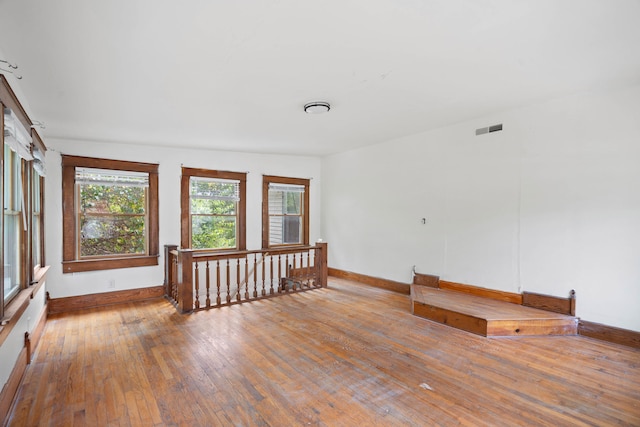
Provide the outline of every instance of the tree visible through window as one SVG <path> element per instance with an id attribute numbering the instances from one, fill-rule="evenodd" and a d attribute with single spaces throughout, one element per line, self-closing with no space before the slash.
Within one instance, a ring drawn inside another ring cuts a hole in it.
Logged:
<path id="1" fill-rule="evenodd" d="M 85 168 L 76 168 L 76 183 L 79 196 L 79 210 L 78 214 L 80 233 L 79 255 L 81 259 L 86 257 L 116 255 L 140 255 L 146 253 L 147 217 L 147 195 L 149 180 L 148 173 Z"/>
<path id="2" fill-rule="evenodd" d="M 245 200 L 246 174 L 241 173 L 189 168 L 182 167 L 182 174 L 181 200 L 182 229 L 181 246 L 184 248 L 222 250 L 236 249 L 241 250 L 246 249 L 245 226 L 245 216 L 246 204 Z"/>
<path id="3" fill-rule="evenodd" d="M 203 249 L 207 248 L 218 249 L 228 249 L 237 247 L 236 237 L 237 233 L 237 217 L 239 197 L 239 180 L 221 180 L 208 178 L 190 177 L 190 195 L 191 237 L 193 249 Z"/>
<path id="4" fill-rule="evenodd" d="M 63 156 L 63 272 L 70 272 L 153 265 L 158 264 L 158 180 L 157 171 L 158 165 L 152 164 L 71 156 Z"/>

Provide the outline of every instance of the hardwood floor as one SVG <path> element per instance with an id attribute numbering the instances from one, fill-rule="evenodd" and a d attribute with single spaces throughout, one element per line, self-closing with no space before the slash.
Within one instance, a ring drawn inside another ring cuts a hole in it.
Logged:
<path id="1" fill-rule="evenodd" d="M 322 425 L 328 426 L 413 425 L 534 426 L 640 425 L 640 351 L 579 336 L 485 338 L 414 316 L 410 314 L 409 296 L 330 277 L 329 288 L 180 316 L 164 299 L 51 316 L 27 372 L 9 426 L 38 425 L 49 426 L 254 425 Z"/>

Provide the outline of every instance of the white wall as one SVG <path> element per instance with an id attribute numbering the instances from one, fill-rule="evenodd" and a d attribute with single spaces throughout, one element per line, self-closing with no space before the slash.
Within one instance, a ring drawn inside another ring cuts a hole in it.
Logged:
<path id="1" fill-rule="evenodd" d="M 0 391 L 4 388 L 15 366 L 19 356 L 25 345 L 25 332 L 32 334 L 39 321 L 44 314 L 46 289 L 46 284 L 45 282 L 34 296 L 34 298 L 29 300 L 27 307 L 20 317 L 12 320 L 15 324 L 6 339 L 0 347 L 0 386 Z M 36 344 L 32 340 L 32 346 Z"/>
<path id="2" fill-rule="evenodd" d="M 439 274 L 442 279 L 513 292 L 528 291 L 566 297 L 572 288 L 577 291 L 577 314 L 585 320 L 640 331 L 640 87 L 581 94 L 488 117 L 336 155 L 323 159 L 323 237 L 330 243 L 329 266 L 393 280 L 410 282 L 412 265 L 421 273 Z M 504 131 L 475 137 L 475 129 L 503 122 Z"/>
<path id="3" fill-rule="evenodd" d="M 155 286 L 163 284 L 163 259 L 161 255 L 158 266 L 62 274 L 62 227 L 61 154 L 74 155 L 154 163 L 159 163 L 159 235 L 161 250 L 165 244 L 180 244 L 180 184 L 181 166 L 243 172 L 247 172 L 247 249 L 257 249 L 261 247 L 262 225 L 261 213 L 262 195 L 262 174 L 303 178 L 312 178 L 310 186 L 310 241 L 318 240 L 320 228 L 320 178 L 321 164 L 318 158 L 170 148 L 125 144 L 69 141 L 47 139 L 47 172 L 45 193 L 46 225 L 46 261 L 51 267 L 48 274 L 48 290 L 52 298 L 63 297 Z M 115 282 L 115 289 L 109 287 L 110 280 Z"/>

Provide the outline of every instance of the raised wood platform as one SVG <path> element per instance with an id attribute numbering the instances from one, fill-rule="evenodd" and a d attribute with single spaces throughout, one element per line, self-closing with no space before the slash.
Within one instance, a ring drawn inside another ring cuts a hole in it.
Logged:
<path id="1" fill-rule="evenodd" d="M 431 320 L 473 333 L 485 336 L 520 336 L 543 335 L 577 335 L 578 319 L 572 316 L 541 310 L 516 304 L 459 292 L 413 284 L 411 288 L 411 309 L 413 314 Z"/>

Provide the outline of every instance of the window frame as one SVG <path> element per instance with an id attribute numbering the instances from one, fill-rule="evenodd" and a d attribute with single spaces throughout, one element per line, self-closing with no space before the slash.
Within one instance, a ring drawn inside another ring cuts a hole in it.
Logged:
<path id="1" fill-rule="evenodd" d="M 211 248 L 193 249 L 198 252 L 221 252 L 246 251 L 246 172 L 238 172 L 214 170 L 199 168 L 191 168 L 182 166 L 181 185 L 181 249 L 192 249 L 192 229 L 190 206 L 190 181 L 192 177 L 239 181 L 239 199 L 236 215 L 236 248 Z"/>
<path id="2" fill-rule="evenodd" d="M 76 156 L 62 155 L 62 192 L 63 224 L 63 273 L 68 273 L 158 265 L 159 251 L 159 217 L 158 194 L 158 164 Z M 149 187 L 147 193 L 148 212 L 147 253 L 143 255 L 119 255 L 95 256 L 90 259 L 80 259 L 78 252 L 78 238 L 77 227 L 78 213 L 75 176 L 77 167 L 148 173 L 149 177 Z"/>
<path id="3" fill-rule="evenodd" d="M 263 175 L 262 216 L 262 249 L 292 247 L 309 245 L 309 193 L 310 179 L 286 177 L 267 175 Z M 302 242 L 294 244 L 288 243 L 273 245 L 270 244 L 269 226 L 269 185 L 272 184 L 298 185 L 304 186 L 304 195 L 302 203 L 303 212 L 301 216 L 303 222 L 302 227 Z"/>
<path id="4" fill-rule="evenodd" d="M 28 267 L 30 260 L 28 241 L 31 230 L 30 211 L 30 205 L 31 183 L 27 174 L 31 169 L 32 162 L 21 159 L 21 179 L 25 212 L 24 217 L 20 214 L 20 221 L 22 226 L 21 234 L 20 255 L 21 261 L 19 267 L 21 280 L 19 293 L 5 302 L 4 285 L 4 234 L 5 228 L 4 219 L 4 175 L 6 166 L 4 160 L 4 147 L 6 142 L 4 136 L 4 108 L 10 108 L 22 125 L 33 134 L 32 123 L 17 97 L 9 85 L 4 75 L 0 74 L 0 130 L 0 144 L 2 148 L 2 155 L 0 159 L 0 186 L 3 192 L 0 198 L 0 207 L 3 213 L 0 217 L 0 319 L 9 321 L 9 331 L 13 324 L 10 320 L 16 315 L 24 311 L 28 302 L 29 287 L 34 277 Z M 8 327 L 0 325 L 0 344 L 6 337 L 3 329 Z M 28 230 L 24 230 L 26 224 Z"/>
<path id="5" fill-rule="evenodd" d="M 45 227 L 44 223 L 45 217 L 45 200 L 44 196 L 45 188 L 45 176 L 39 173 L 34 166 L 33 160 L 30 164 L 30 178 L 32 181 L 29 187 L 31 194 L 29 198 L 31 205 L 30 211 L 31 215 L 30 234 L 31 249 L 29 252 L 31 270 L 34 278 L 38 276 L 40 271 L 46 266 L 45 251 L 44 245 L 45 241 Z M 32 129 L 33 151 L 39 151 L 43 157 L 46 152 L 46 146 L 35 129 Z M 35 229 L 35 217 L 38 217 L 38 230 Z M 35 256 L 35 252 L 38 248 L 38 257 Z M 39 209 L 36 210 L 36 198 Z M 40 262 L 36 264 L 38 258 Z"/>
<path id="6" fill-rule="evenodd" d="M 3 139 L 2 174 L 3 193 L 2 202 L 2 209 L 3 213 L 1 222 L 2 230 L 2 271 L 2 300 L 5 307 L 15 299 L 22 290 L 27 288 L 30 280 L 30 276 L 25 267 L 30 258 L 28 253 L 30 249 L 28 238 L 30 224 L 29 220 L 30 210 L 29 202 L 30 190 L 30 183 L 28 174 L 30 170 L 29 163 L 5 144 Z M 7 230 L 7 223 L 4 218 L 9 214 L 15 217 L 17 225 L 16 233 L 18 240 L 16 265 L 11 265 L 16 271 L 17 287 L 11 290 L 12 295 L 6 299 L 4 284 L 4 267 L 7 263 L 4 242 Z M 8 169 L 12 180 L 9 191 L 10 195 L 10 204 L 14 209 L 8 210 L 5 202 L 6 190 L 5 173 Z M 12 161 L 7 166 L 4 153 L 7 148 L 12 155 Z"/>

